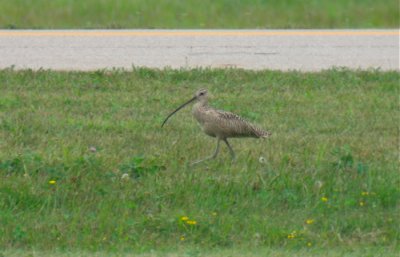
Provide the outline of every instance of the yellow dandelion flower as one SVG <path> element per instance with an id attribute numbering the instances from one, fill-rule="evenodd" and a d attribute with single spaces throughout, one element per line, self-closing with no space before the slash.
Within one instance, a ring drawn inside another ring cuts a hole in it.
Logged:
<path id="1" fill-rule="evenodd" d="M 184 236 L 180 236 L 180 241 L 184 241 L 185 239 L 185 237 Z"/>
<path id="2" fill-rule="evenodd" d="M 324 197 L 321 198 L 322 203 L 323 202 L 327 202 L 328 200 L 328 198 L 324 196 Z"/>
<path id="3" fill-rule="evenodd" d="M 290 239 L 294 239 L 296 236 L 296 231 L 291 232 L 293 233 L 288 234 L 287 238 Z"/>
<path id="4" fill-rule="evenodd" d="M 368 196 L 369 194 L 369 192 L 361 192 L 361 195 L 364 196 Z"/>
<path id="5" fill-rule="evenodd" d="M 310 243 L 309 241 L 307 244 L 308 247 L 311 247 L 312 245 L 311 241 Z"/>
<path id="6" fill-rule="evenodd" d="M 189 217 L 185 216 L 183 216 L 179 219 L 182 221 L 188 221 L 189 219 Z"/>
<path id="7" fill-rule="evenodd" d="M 360 206 L 364 206 L 366 204 L 362 201 L 360 201 L 359 204 Z"/>
<path id="8" fill-rule="evenodd" d="M 314 223 L 314 219 L 307 219 L 306 222 L 306 224 L 310 225 Z"/>
<path id="9" fill-rule="evenodd" d="M 194 220 L 188 220 L 185 222 L 189 225 L 195 225 L 198 223 Z"/>
<path id="10" fill-rule="evenodd" d="M 55 185 L 56 183 L 56 181 L 54 180 L 50 180 L 48 183 L 52 185 Z"/>

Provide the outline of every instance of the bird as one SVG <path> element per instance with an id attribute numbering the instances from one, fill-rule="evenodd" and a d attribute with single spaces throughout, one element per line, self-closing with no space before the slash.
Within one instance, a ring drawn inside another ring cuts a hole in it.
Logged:
<path id="1" fill-rule="evenodd" d="M 227 138 L 239 138 L 244 137 L 263 138 L 267 138 L 271 136 L 271 132 L 266 131 L 247 121 L 238 115 L 233 113 L 221 110 L 218 110 L 208 105 L 208 93 L 207 89 L 201 89 L 196 92 L 192 98 L 177 108 L 166 117 L 161 126 L 162 128 L 170 117 L 189 104 L 196 101 L 191 112 L 202 128 L 203 132 L 209 136 L 217 138 L 217 145 L 212 155 L 203 159 L 193 162 L 192 165 L 208 160 L 216 158 L 219 152 L 220 145 L 220 141 L 223 141 L 227 146 L 233 160 L 237 159 L 236 158 L 235 154 Z"/>

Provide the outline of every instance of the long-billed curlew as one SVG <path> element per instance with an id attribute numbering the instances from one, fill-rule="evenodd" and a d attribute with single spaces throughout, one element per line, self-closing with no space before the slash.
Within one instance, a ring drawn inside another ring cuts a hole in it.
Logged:
<path id="1" fill-rule="evenodd" d="M 230 112 L 215 109 L 208 106 L 208 97 L 206 89 L 200 89 L 195 94 L 193 98 L 183 104 L 170 114 L 167 117 L 162 124 L 161 128 L 172 115 L 190 103 L 197 100 L 197 102 L 193 107 L 192 113 L 201 126 L 204 132 L 208 135 L 217 138 L 217 145 L 213 154 L 207 158 L 197 161 L 191 164 L 196 164 L 206 160 L 212 159 L 216 157 L 219 151 L 220 141 L 224 141 L 228 148 L 233 159 L 235 159 L 235 154 L 227 139 L 235 137 L 244 137 L 265 138 L 269 137 L 271 133 L 263 130 L 248 122 L 239 116 Z"/>

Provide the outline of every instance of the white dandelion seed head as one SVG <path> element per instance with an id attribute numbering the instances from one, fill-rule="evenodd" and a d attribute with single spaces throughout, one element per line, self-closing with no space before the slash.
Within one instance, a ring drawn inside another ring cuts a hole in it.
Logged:
<path id="1" fill-rule="evenodd" d="M 259 159 L 259 163 L 264 164 L 266 163 L 266 159 L 262 156 L 260 156 Z"/>
<path id="2" fill-rule="evenodd" d="M 323 184 L 323 182 L 319 180 L 318 179 L 315 183 L 315 188 L 320 189 L 322 188 Z"/>

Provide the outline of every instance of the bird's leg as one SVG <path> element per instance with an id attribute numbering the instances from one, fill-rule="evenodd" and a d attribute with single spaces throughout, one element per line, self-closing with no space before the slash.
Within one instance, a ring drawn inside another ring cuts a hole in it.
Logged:
<path id="1" fill-rule="evenodd" d="M 207 160 L 214 159 L 217 155 L 219 151 L 220 141 L 219 137 L 217 140 L 217 145 L 215 150 L 213 154 L 210 156 L 204 159 L 193 162 L 191 165 L 194 165 Z"/>
<path id="2" fill-rule="evenodd" d="M 233 160 L 237 159 L 236 158 L 235 154 L 227 139 L 223 139 L 227 146 L 229 150 Z"/>

